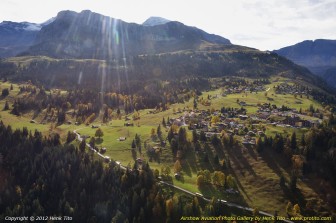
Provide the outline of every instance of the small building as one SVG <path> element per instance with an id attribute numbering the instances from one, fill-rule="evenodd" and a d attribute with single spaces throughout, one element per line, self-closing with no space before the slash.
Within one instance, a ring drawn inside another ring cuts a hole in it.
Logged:
<path id="1" fill-rule="evenodd" d="M 136 160 L 137 164 L 141 164 L 140 165 L 144 162 L 143 161 L 141 158 L 137 158 Z"/>
<path id="2" fill-rule="evenodd" d="M 109 156 L 105 156 L 104 159 L 105 162 L 110 162 L 111 160 Z"/>
<path id="3" fill-rule="evenodd" d="M 265 136 L 265 133 L 262 131 L 258 131 L 258 135 L 261 136 Z"/>
<path id="4" fill-rule="evenodd" d="M 240 101 L 239 104 L 241 106 L 246 106 L 248 104 L 246 102 L 242 101 Z"/>
<path id="5" fill-rule="evenodd" d="M 238 116 L 240 120 L 245 120 L 249 117 L 246 115 L 240 115 Z"/>
<path id="6" fill-rule="evenodd" d="M 174 176 L 176 180 L 180 180 L 181 178 L 181 174 L 178 172 L 174 174 Z"/>
<path id="7" fill-rule="evenodd" d="M 119 139 L 117 140 L 121 141 L 125 141 L 126 139 L 126 137 L 119 137 Z"/>
<path id="8" fill-rule="evenodd" d="M 84 139 L 90 138 L 90 136 L 88 135 L 82 135 L 81 138 Z"/>
<path id="9" fill-rule="evenodd" d="M 248 135 L 251 136 L 255 136 L 255 133 L 252 131 L 248 131 Z"/>

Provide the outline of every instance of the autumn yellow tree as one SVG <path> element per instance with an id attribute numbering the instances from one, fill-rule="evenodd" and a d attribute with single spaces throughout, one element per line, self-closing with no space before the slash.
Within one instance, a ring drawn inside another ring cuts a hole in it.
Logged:
<path id="1" fill-rule="evenodd" d="M 178 173 L 182 170 L 182 166 L 179 160 L 176 160 L 175 164 L 174 165 L 174 173 Z"/>
<path id="2" fill-rule="evenodd" d="M 173 209 L 173 203 L 172 199 L 170 199 L 166 201 L 166 212 L 167 216 L 171 216 Z"/>
<path id="3" fill-rule="evenodd" d="M 197 186 L 200 187 L 204 184 L 205 180 L 204 181 L 204 176 L 203 175 L 199 175 L 197 178 Z"/>
<path id="4" fill-rule="evenodd" d="M 212 179 L 213 184 L 217 186 L 224 186 L 225 180 L 225 174 L 223 172 L 219 171 L 215 171 L 213 174 Z"/>
<path id="5" fill-rule="evenodd" d="M 218 116 L 212 116 L 211 121 L 212 124 L 215 124 L 219 122 L 220 121 L 220 117 Z"/>

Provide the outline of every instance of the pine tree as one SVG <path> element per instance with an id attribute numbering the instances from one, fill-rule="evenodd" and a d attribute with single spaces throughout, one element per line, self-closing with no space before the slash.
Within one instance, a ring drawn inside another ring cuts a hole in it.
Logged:
<path id="1" fill-rule="evenodd" d="M 294 131 L 291 136 L 291 138 L 290 142 L 291 142 L 290 146 L 292 151 L 295 152 L 297 148 L 296 134 Z"/>
<path id="2" fill-rule="evenodd" d="M 184 146 L 185 146 L 187 142 L 186 133 L 186 129 L 184 128 L 180 128 L 178 135 L 178 146 L 180 150 L 182 150 Z"/>
<path id="3" fill-rule="evenodd" d="M 141 140 L 139 135 L 137 133 L 135 136 L 135 142 L 137 147 L 140 148 L 141 146 Z"/>
<path id="4" fill-rule="evenodd" d="M 174 133 L 172 127 L 170 127 L 167 138 L 170 144 L 171 144 L 171 141 L 174 137 Z"/>
<path id="5" fill-rule="evenodd" d="M 295 192 L 297 188 L 296 184 L 297 182 L 297 178 L 293 173 L 290 178 L 289 186 L 292 192 Z"/>
<path id="6" fill-rule="evenodd" d="M 161 125 L 159 124 L 158 128 L 157 126 L 157 130 L 156 133 L 157 131 L 157 136 L 158 136 L 160 140 L 162 137 Z"/>
<path id="7" fill-rule="evenodd" d="M 7 100 L 5 103 L 4 110 L 3 108 L 4 111 L 9 110 L 9 105 Z"/>
<path id="8" fill-rule="evenodd" d="M 204 131 L 201 131 L 200 134 L 200 141 L 205 142 L 207 139 Z"/>
<path id="9" fill-rule="evenodd" d="M 305 138 L 305 134 L 302 134 L 301 137 L 301 142 L 300 143 L 302 147 L 306 146 Z"/>
<path id="10" fill-rule="evenodd" d="M 197 143 L 198 139 L 198 135 L 195 129 L 192 131 L 192 138 L 194 143 Z"/>
<path id="11" fill-rule="evenodd" d="M 92 148 L 95 148 L 95 138 L 93 137 L 91 137 L 89 143 Z"/>
<path id="12" fill-rule="evenodd" d="M 83 153 L 85 152 L 86 142 L 86 140 L 84 139 L 80 142 L 79 146 L 79 150 Z"/>
<path id="13" fill-rule="evenodd" d="M 137 148 L 136 147 L 136 144 L 134 138 L 131 145 L 132 150 L 133 149 Z"/>
<path id="14" fill-rule="evenodd" d="M 280 177 L 280 183 L 279 181 L 280 187 L 284 187 L 286 183 L 285 180 L 284 176 L 282 174 Z"/>
<path id="15" fill-rule="evenodd" d="M 165 127 L 166 127 L 166 122 L 164 117 L 163 116 L 162 122 L 162 126 Z"/>
<path id="16" fill-rule="evenodd" d="M 197 109 L 197 101 L 195 97 L 194 100 L 193 105 L 194 109 Z"/>

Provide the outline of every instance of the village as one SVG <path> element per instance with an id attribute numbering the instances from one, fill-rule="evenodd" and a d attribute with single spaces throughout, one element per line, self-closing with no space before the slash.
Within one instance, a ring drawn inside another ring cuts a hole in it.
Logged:
<path id="1" fill-rule="evenodd" d="M 243 145 L 255 145 L 256 139 L 257 136 L 262 137 L 266 135 L 267 126 L 270 126 L 286 128 L 294 128 L 298 129 L 316 127 L 322 123 L 323 119 L 323 114 L 317 108 L 316 110 L 311 106 L 309 110 L 302 111 L 302 109 L 299 110 L 285 106 L 278 107 L 274 104 L 269 103 L 257 104 L 257 113 L 247 115 L 248 106 L 253 106 L 242 100 L 237 100 L 237 104 L 241 108 L 223 107 L 219 110 L 209 109 L 205 110 L 193 109 L 181 109 L 175 112 L 178 117 L 167 120 L 167 127 L 174 125 L 179 127 L 184 126 L 191 130 L 195 130 L 199 134 L 204 131 L 205 137 L 209 139 L 215 135 L 219 137 L 224 133 L 234 136 L 235 135 L 239 136 Z M 298 92 L 297 89 L 287 84 L 277 86 L 276 91 L 283 95 L 284 91 L 288 94 L 308 94 L 308 90 L 306 91 Z M 236 88 L 233 89 L 229 88 L 222 97 L 223 97 L 230 93 L 240 93 L 247 90 L 246 89 Z M 259 85 L 258 89 L 266 89 Z M 217 95 L 211 98 L 221 97 Z"/>

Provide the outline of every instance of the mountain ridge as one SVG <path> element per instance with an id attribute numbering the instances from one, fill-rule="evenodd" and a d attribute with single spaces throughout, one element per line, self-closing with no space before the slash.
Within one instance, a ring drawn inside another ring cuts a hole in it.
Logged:
<path id="1" fill-rule="evenodd" d="M 336 85 L 336 40 L 320 39 L 313 40 L 306 40 L 302 42 L 286 47 L 273 51 L 280 55 L 285 57 L 302 66 L 306 67 L 313 73 L 324 78 L 331 85 L 335 87 Z"/>
<path id="2" fill-rule="evenodd" d="M 0 25 L 0 57 L 9 57 L 14 56 L 19 53 L 24 51 L 29 48 L 30 45 L 33 44 L 38 32 L 41 28 L 40 24 L 25 22 L 20 22 L 22 23 L 7 21 L 3 21 Z"/>
<path id="3" fill-rule="evenodd" d="M 86 10 L 79 13 L 71 11 L 63 11 L 59 12 L 55 20 L 48 25 L 43 27 L 36 37 L 34 44 L 25 52 L 21 55 L 42 55 L 60 58 L 107 59 L 146 54 L 152 54 L 176 51 L 190 49 L 197 49 L 202 42 L 231 45 L 231 42 L 227 39 L 217 35 L 207 33 L 197 28 L 193 27 L 187 26 L 179 22 L 170 22 L 157 26 L 145 26 L 133 23 L 129 23 L 116 19 Z"/>

